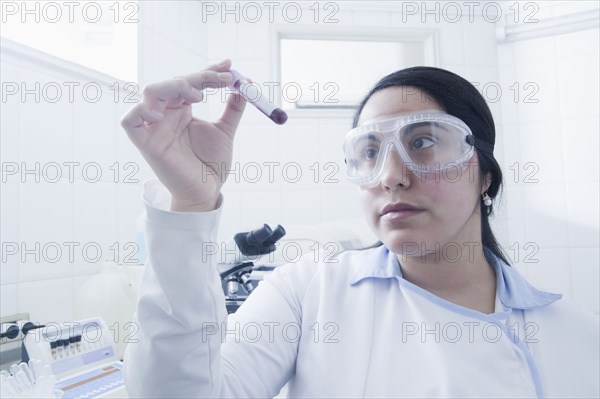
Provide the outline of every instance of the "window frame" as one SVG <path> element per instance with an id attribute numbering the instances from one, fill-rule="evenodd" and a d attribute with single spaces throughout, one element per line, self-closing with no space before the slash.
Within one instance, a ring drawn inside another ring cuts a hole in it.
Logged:
<path id="1" fill-rule="evenodd" d="M 364 41 L 419 43 L 423 45 L 425 58 L 424 65 L 435 67 L 439 66 L 438 30 L 434 29 L 408 28 L 390 28 L 322 26 L 318 28 L 312 25 L 301 25 L 295 26 L 274 24 L 270 26 L 271 54 L 270 64 L 271 68 L 270 74 L 275 81 L 281 82 L 281 72 L 282 68 L 281 55 L 281 39 L 288 39 Z M 321 117 L 346 118 L 353 115 L 354 109 L 323 105 L 308 108 L 290 109 L 285 111 L 291 116 L 298 117 Z M 281 91 L 275 90 L 275 102 L 278 106 L 282 105 Z"/>

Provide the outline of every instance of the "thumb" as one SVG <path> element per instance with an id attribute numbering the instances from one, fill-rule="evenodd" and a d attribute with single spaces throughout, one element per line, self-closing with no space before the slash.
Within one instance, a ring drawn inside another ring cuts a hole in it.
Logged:
<path id="1" fill-rule="evenodd" d="M 233 93 L 228 96 L 225 109 L 220 119 L 214 124 L 220 129 L 229 134 L 233 135 L 237 129 L 246 106 L 247 101 L 239 94 Z"/>

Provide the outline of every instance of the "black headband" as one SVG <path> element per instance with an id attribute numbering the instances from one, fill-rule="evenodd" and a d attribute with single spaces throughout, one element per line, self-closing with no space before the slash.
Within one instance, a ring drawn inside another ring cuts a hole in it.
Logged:
<path id="1" fill-rule="evenodd" d="M 469 144 L 473 145 L 476 149 L 493 154 L 494 147 L 495 146 L 491 144 L 472 135 L 468 135 L 466 139 Z"/>

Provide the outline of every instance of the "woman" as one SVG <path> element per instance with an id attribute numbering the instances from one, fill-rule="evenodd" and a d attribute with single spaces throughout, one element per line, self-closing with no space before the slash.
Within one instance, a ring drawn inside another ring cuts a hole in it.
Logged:
<path id="1" fill-rule="evenodd" d="M 422 67 L 403 70 L 381 79 L 361 103 L 344 144 L 349 179 L 357 184 L 367 220 L 383 245 L 361 251 L 346 251 L 333 260 L 305 257 L 300 262 L 279 267 L 259 286 L 228 322 L 220 280 L 216 269 L 217 257 L 206 254 L 203 244 L 214 242 L 223 198 L 219 192 L 226 176 L 197 173 L 212 162 L 231 163 L 233 139 L 245 105 L 241 97 L 231 94 L 222 118 L 214 124 L 192 118 L 189 104 L 202 100 L 201 88 L 210 85 L 223 86 L 230 81 L 228 59 L 197 74 L 148 86 L 141 102 L 124 117 L 121 124 L 162 181 L 146 183 L 144 199 L 148 213 L 147 232 L 150 256 L 141 289 L 136 317 L 140 328 L 136 343 L 129 344 L 126 356 L 126 382 L 130 396 L 185 397 L 274 397 L 288 381 L 290 397 L 598 397 L 598 319 L 557 295 L 536 290 L 507 264 L 489 227 L 488 216 L 501 184 L 501 172 L 493 156 L 494 124 L 486 102 L 465 79 L 441 69 Z"/>

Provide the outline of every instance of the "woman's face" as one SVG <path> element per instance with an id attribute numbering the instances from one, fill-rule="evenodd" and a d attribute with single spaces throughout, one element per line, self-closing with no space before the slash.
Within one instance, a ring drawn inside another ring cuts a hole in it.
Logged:
<path id="1" fill-rule="evenodd" d="M 369 224 L 377 236 L 392 252 L 409 256 L 418 256 L 433 252 L 455 249 L 457 244 L 462 248 L 472 242 L 481 243 L 481 236 L 479 202 L 482 192 L 478 162 L 476 152 L 467 165 L 459 170 L 457 168 L 431 175 L 421 175 L 410 172 L 409 168 L 404 164 L 396 150 L 392 148 L 388 156 L 380 182 L 373 188 L 360 188 L 360 199 Z M 368 100 L 361 113 L 358 125 L 374 119 L 423 110 L 444 110 L 432 98 L 411 87 L 391 87 L 377 92 Z M 395 212 L 385 212 L 384 207 L 399 206 Z"/>

